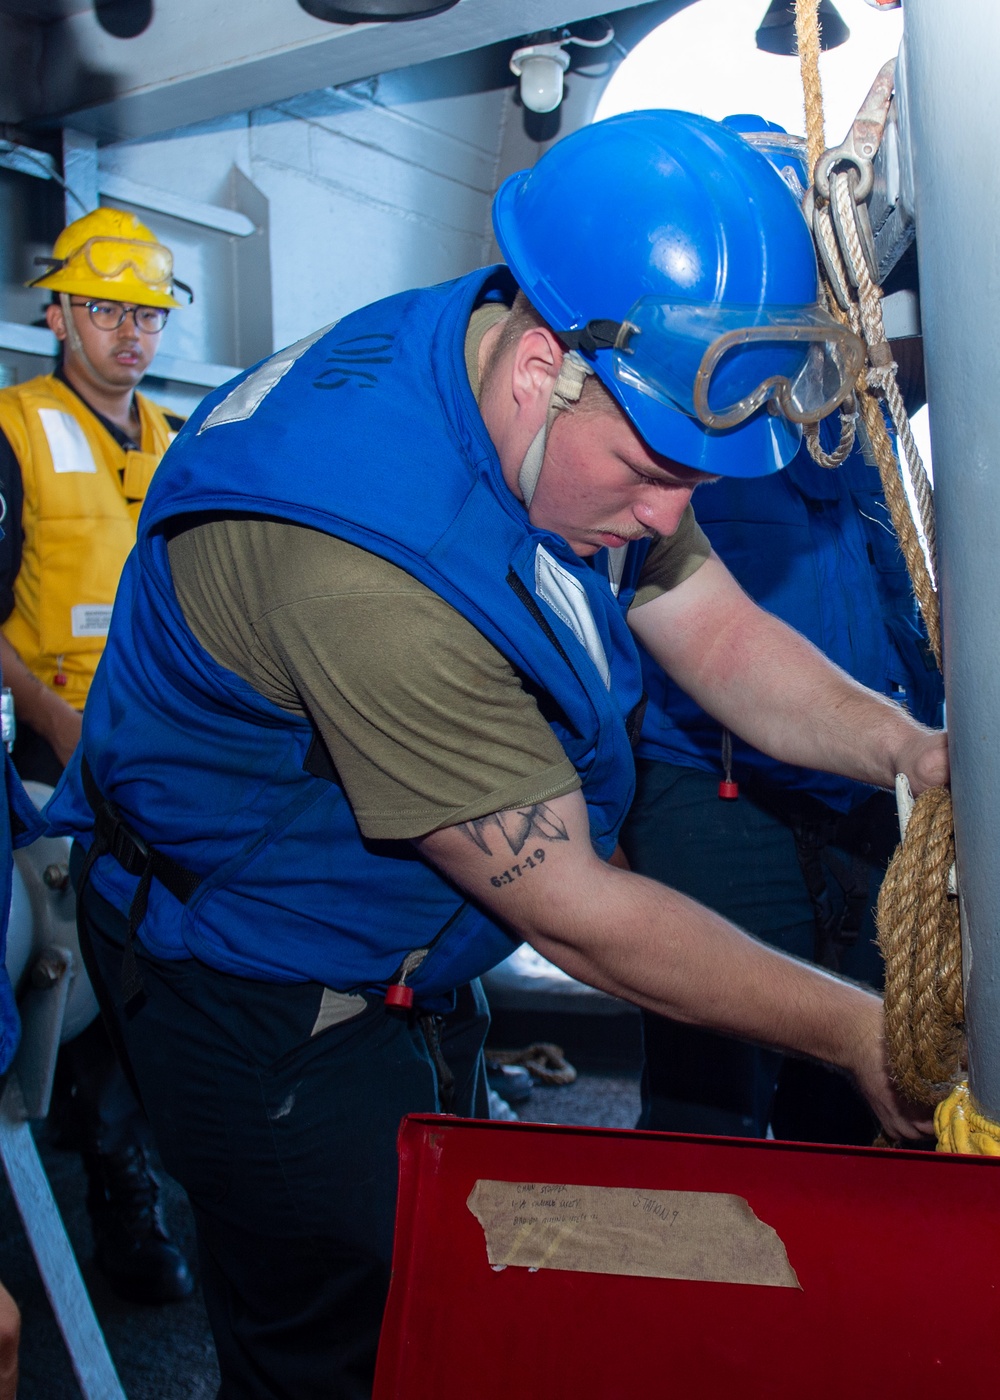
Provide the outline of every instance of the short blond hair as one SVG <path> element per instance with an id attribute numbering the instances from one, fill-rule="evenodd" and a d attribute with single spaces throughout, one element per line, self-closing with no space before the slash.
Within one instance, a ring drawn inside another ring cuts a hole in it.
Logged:
<path id="1" fill-rule="evenodd" d="M 558 338 L 558 334 L 532 304 L 523 291 L 518 290 L 509 312 L 501 324 L 501 330 L 483 372 L 482 383 L 485 390 L 492 375 L 506 354 L 511 351 L 525 333 L 539 327 L 548 330 Z M 599 414 L 609 413 L 618 409 L 616 402 L 596 375 L 591 373 L 587 378 L 580 398 L 576 404 L 567 407 L 564 411 L 571 412 Z"/>

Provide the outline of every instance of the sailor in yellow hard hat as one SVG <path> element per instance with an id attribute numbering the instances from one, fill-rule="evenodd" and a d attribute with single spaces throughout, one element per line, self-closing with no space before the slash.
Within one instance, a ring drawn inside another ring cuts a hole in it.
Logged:
<path id="1" fill-rule="evenodd" d="M 44 273 L 28 285 L 55 292 L 45 319 L 62 346 L 61 361 L 53 373 L 0 392 L 1 484 L 7 511 L 0 575 L 1 656 L 6 683 L 12 687 L 21 734 L 27 725 L 51 749 L 56 765 L 47 775 L 49 782 L 66 763 L 79 737 L 80 715 L 103 646 L 120 571 L 135 539 L 135 521 L 154 469 L 181 422 L 134 391 L 153 360 L 169 311 L 176 306 L 171 253 L 134 215 L 100 208 L 69 225 L 58 237 Z"/>
<path id="2" fill-rule="evenodd" d="M 54 293 L 45 318 L 62 347 L 55 371 L 0 391 L 0 529 L 0 655 L 4 683 L 13 691 L 18 732 L 14 757 L 21 776 L 54 785 L 79 740 L 84 703 L 104 645 L 121 570 L 135 541 L 137 515 L 155 469 L 182 421 L 135 391 L 155 355 L 166 319 L 178 301 L 171 252 L 132 214 L 102 207 L 71 223 L 59 236 L 40 276 L 28 284 Z M 157 1202 L 157 1184 L 146 1161 L 140 1113 L 99 1021 L 63 1048 L 59 1074 L 72 1091 L 72 1138 L 82 1149 L 90 1180 L 88 1198 L 99 1265 L 120 1293 L 142 1301 L 162 1302 L 189 1295 L 193 1285 L 186 1260 L 165 1234 Z"/>

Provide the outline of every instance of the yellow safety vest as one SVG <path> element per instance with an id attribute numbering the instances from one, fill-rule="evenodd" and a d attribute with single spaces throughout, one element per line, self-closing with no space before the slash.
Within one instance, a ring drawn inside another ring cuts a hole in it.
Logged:
<path id="1" fill-rule="evenodd" d="M 106 640 L 114 598 L 125 561 L 135 543 L 138 514 L 154 472 L 173 436 L 163 410 L 139 394 L 135 395 L 141 426 L 141 451 L 125 451 L 75 393 L 54 376 L 43 376 L 0 392 L 0 426 L 19 462 L 24 486 L 22 563 L 14 586 L 14 610 L 2 626 L 3 633 L 32 673 L 76 709 L 82 709 Z"/>

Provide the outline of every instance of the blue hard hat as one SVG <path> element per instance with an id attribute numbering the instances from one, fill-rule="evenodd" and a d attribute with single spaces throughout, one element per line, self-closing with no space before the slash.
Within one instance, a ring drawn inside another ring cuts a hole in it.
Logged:
<path id="1" fill-rule="evenodd" d="M 786 128 L 757 114 L 749 113 L 739 113 L 724 117 L 722 124 L 731 129 L 741 133 L 749 133 L 770 132 L 787 136 Z"/>
<path id="2" fill-rule="evenodd" d="M 807 169 L 807 143 L 805 138 L 789 134 L 785 128 L 758 115 L 750 114 L 737 114 L 724 117 L 723 125 L 740 133 L 745 140 L 768 159 L 792 190 L 800 204 L 809 185 Z"/>
<path id="3" fill-rule="evenodd" d="M 617 116 L 577 131 L 551 148 L 532 169 L 508 177 L 493 202 L 494 227 L 501 250 L 522 291 L 568 347 L 581 352 L 651 449 L 673 460 L 714 474 L 747 477 L 776 472 L 793 458 L 801 441 L 801 424 L 825 415 L 857 367 L 854 340 L 817 305 L 818 279 L 811 235 L 791 191 L 770 163 L 734 130 L 696 114 L 651 109 Z"/>

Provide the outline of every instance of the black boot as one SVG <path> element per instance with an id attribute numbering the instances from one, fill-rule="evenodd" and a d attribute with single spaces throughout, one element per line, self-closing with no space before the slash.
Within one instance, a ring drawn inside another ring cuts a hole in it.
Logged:
<path id="1" fill-rule="evenodd" d="M 154 1304 L 183 1300 L 191 1294 L 195 1285 L 185 1257 L 167 1235 L 159 1203 L 159 1183 L 150 1166 L 143 1146 L 134 1143 L 112 1153 L 83 1153 L 90 1184 L 87 1199 L 95 1245 L 95 1261 L 118 1295 L 130 1301 Z"/>

